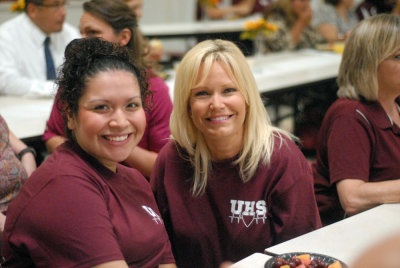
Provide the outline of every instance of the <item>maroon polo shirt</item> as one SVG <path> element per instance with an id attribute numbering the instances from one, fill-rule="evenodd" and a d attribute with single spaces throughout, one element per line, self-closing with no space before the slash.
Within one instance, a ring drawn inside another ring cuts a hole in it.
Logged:
<path id="1" fill-rule="evenodd" d="M 317 138 L 317 159 L 313 166 L 315 185 L 315 191 L 322 222 L 327 224 L 343 219 L 344 212 L 340 204 L 336 188 L 336 182 L 348 178 L 358 179 L 368 182 L 373 182 L 400 179 L 400 130 L 397 125 L 393 125 L 387 114 L 378 102 L 371 102 L 351 100 L 342 98 L 337 100 L 327 111 Z"/>

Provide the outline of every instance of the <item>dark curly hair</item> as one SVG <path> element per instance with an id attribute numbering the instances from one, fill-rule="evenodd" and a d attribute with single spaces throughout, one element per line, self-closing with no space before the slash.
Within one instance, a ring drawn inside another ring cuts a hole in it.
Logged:
<path id="1" fill-rule="evenodd" d="M 78 111 L 78 103 L 85 90 L 88 80 L 101 72 L 113 70 L 123 70 L 132 73 L 137 79 L 141 93 L 143 106 L 146 108 L 146 104 L 145 97 L 149 94 L 147 80 L 147 75 L 145 70 L 141 65 L 136 63 L 132 55 L 126 47 L 121 47 L 116 44 L 96 38 L 85 38 L 81 39 L 76 39 L 69 43 L 65 51 L 65 61 L 61 67 L 59 75 L 56 81 L 59 87 L 58 97 L 56 105 L 60 109 L 65 121 L 65 132 L 70 140 L 73 140 L 72 132 L 67 128 L 67 114 L 71 116 L 77 115 Z"/>

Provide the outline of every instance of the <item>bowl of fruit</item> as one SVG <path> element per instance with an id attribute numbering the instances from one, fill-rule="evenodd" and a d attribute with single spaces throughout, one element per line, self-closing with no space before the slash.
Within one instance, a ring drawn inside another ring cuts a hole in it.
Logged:
<path id="1" fill-rule="evenodd" d="M 348 266 L 341 261 L 335 258 L 326 255 L 313 253 L 301 252 L 295 252 L 291 253 L 280 254 L 275 256 L 267 261 L 264 266 L 266 268 L 348 268 Z"/>

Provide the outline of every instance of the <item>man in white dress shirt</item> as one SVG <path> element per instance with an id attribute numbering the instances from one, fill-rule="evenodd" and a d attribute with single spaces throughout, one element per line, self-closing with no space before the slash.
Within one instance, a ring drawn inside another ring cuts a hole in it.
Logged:
<path id="1" fill-rule="evenodd" d="M 44 42 L 46 37 L 50 37 L 50 50 L 55 68 L 59 67 L 63 61 L 64 50 L 67 44 L 72 40 L 80 37 L 79 32 L 72 26 L 64 22 L 66 14 L 65 0 L 26 0 L 25 12 L 8 21 L 4 22 L 0 27 L 0 95 L 15 95 L 33 97 L 47 97 L 55 95 L 56 88 L 53 80 L 48 80 L 46 73 L 46 61 L 44 49 Z"/>

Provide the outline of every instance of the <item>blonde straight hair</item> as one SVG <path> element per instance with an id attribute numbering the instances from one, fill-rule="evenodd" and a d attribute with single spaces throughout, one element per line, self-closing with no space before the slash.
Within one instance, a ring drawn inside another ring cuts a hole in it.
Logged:
<path id="1" fill-rule="evenodd" d="M 189 101 L 191 90 L 201 84 L 208 75 L 212 65 L 216 61 L 221 62 L 227 73 L 236 84 L 244 97 L 246 104 L 246 114 L 244 124 L 244 137 L 243 147 L 238 158 L 234 163 L 239 165 L 240 176 L 243 182 L 248 182 L 255 173 L 260 163 L 268 164 L 274 148 L 274 133 L 281 138 L 281 133 L 288 134 L 272 126 L 270 120 L 260 96 L 254 77 L 246 60 L 239 48 L 230 41 L 218 40 L 208 40 L 200 43 L 187 52 L 177 70 L 174 92 L 174 103 L 170 121 L 170 129 L 174 140 L 189 153 L 189 158 L 194 168 L 194 173 L 192 193 L 195 197 L 203 194 L 206 188 L 208 174 L 211 170 L 211 156 L 202 133 L 194 126 L 189 113 L 190 106 Z M 200 68 L 203 75 L 199 78 Z"/>
<path id="2" fill-rule="evenodd" d="M 380 63 L 389 57 L 394 55 L 400 48 L 400 17 L 395 15 L 385 14 L 381 14 L 369 18 L 360 22 L 352 31 L 346 43 L 339 70 L 338 80 L 337 78 L 339 88 L 338 93 L 338 97 L 359 100 L 361 96 L 367 100 L 375 102 L 378 98 L 378 83 L 377 74 Z"/>

